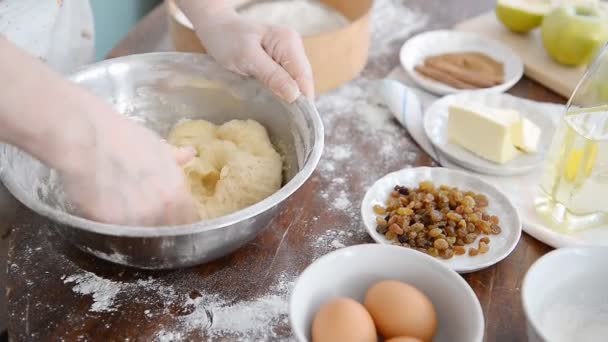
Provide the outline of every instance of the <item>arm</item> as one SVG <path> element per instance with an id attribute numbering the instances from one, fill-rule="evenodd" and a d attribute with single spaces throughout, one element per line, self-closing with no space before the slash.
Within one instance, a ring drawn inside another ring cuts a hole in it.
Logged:
<path id="1" fill-rule="evenodd" d="M 91 148 L 95 139 L 95 121 L 99 115 L 81 111 L 91 102 L 96 103 L 96 109 L 103 110 L 103 105 L 98 104 L 99 100 L 75 86 L 63 80 L 37 60 L 15 46 L 0 35 L 0 75 L 6 85 L 0 93 L 0 141 L 16 145 L 57 170 L 70 171 L 77 167 L 65 156 L 83 154 L 78 149 Z"/>
<path id="2" fill-rule="evenodd" d="M 263 25 L 251 22 L 238 15 L 234 9 L 230 0 L 178 0 L 178 4 L 185 14 L 193 24 L 198 36 L 211 56 L 219 63 L 228 69 L 242 75 L 255 77 L 277 95 L 287 101 L 292 102 L 299 96 L 300 92 L 309 97 L 314 97 L 314 85 L 310 63 L 306 56 L 301 38 L 297 33 L 288 29 Z"/>
<path id="3" fill-rule="evenodd" d="M 17 48 L 0 35 L 0 77 L 6 85 L 0 93 L 0 141 L 17 146 L 58 171 L 69 197 L 76 205 L 83 216 L 103 222 L 136 225 L 174 224 L 191 222 L 197 219 L 195 204 L 187 189 L 182 171 L 175 160 L 185 156 L 174 156 L 170 147 L 154 133 L 138 125 L 115 112 L 107 103 L 81 88 L 64 80 L 39 61 Z"/>

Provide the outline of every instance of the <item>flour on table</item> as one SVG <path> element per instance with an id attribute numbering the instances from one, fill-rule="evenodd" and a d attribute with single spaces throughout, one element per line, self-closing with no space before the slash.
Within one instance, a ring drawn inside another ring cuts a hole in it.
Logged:
<path id="1" fill-rule="evenodd" d="M 330 161 L 325 161 L 321 163 L 318 166 L 321 171 L 325 173 L 331 173 L 335 171 L 336 169 L 336 167 L 334 163 Z"/>
<path id="2" fill-rule="evenodd" d="M 146 301 L 146 291 L 151 291 L 161 297 L 163 306 L 160 312 L 148 309 L 143 312 L 149 318 L 155 315 L 174 315 L 168 309 L 174 304 L 190 311 L 188 314 L 175 317 L 170 329 L 160 328 L 155 337 L 155 341 L 174 341 L 183 339 L 192 334 L 205 336 L 207 341 L 222 340 L 226 336 L 237 336 L 244 339 L 253 338 L 257 341 L 265 341 L 276 340 L 277 335 L 268 329 L 274 322 L 287 319 L 289 294 L 293 285 L 293 277 L 282 275 L 279 279 L 278 283 L 271 287 L 267 293 L 248 301 L 234 302 L 218 295 L 200 292 L 198 296 L 192 299 L 190 295 L 177 294 L 172 285 L 165 285 L 161 281 L 150 278 L 127 283 L 103 278 L 92 273 L 85 271 L 77 274 L 61 277 L 64 283 L 70 285 L 74 293 L 85 296 L 91 296 L 93 300 L 89 312 L 112 312 L 120 310 L 119 297 L 124 296 L 133 300 L 141 300 Z"/>
<path id="3" fill-rule="evenodd" d="M 123 288 L 124 284 L 119 282 L 115 282 L 101 278 L 90 272 L 85 272 L 83 273 L 69 276 L 64 279 L 64 283 L 74 283 L 73 292 L 83 295 L 92 295 L 93 299 L 93 303 L 90 309 L 91 312 L 105 312 L 118 310 L 114 306 L 115 299 L 117 295 Z"/>
<path id="4" fill-rule="evenodd" d="M 335 249 L 340 248 L 346 247 L 344 243 L 343 243 L 338 240 L 333 240 L 331 243 L 332 247 L 337 248 Z"/>
<path id="5" fill-rule="evenodd" d="M 62 276 L 61 278 L 65 284 L 73 284 L 72 291 L 79 294 L 92 296 L 93 302 L 89 310 L 91 312 L 108 312 L 117 311 L 120 305 L 116 303 L 118 295 L 122 293 L 127 293 L 136 295 L 144 290 L 152 290 L 162 295 L 167 298 L 175 297 L 175 292 L 171 287 L 163 285 L 151 278 L 138 280 L 135 282 L 125 282 L 109 280 L 98 276 L 91 272 L 85 271 L 81 273 L 68 276 Z"/>
<path id="6" fill-rule="evenodd" d="M 340 210 L 348 210 L 352 205 L 351 201 L 349 200 L 348 196 L 345 191 L 341 191 L 338 196 L 332 203 L 332 205 L 335 209 Z"/>
<path id="7" fill-rule="evenodd" d="M 362 234 L 358 231 L 344 230 L 332 229 L 327 231 L 317 238 L 313 244 L 313 247 L 320 250 L 330 249 L 337 249 L 341 248 L 346 247 L 346 241 L 351 238 L 357 234 Z"/>
<path id="8" fill-rule="evenodd" d="M 328 146 L 325 152 L 326 153 L 327 153 L 330 158 L 334 160 L 339 161 L 347 159 L 352 156 L 352 151 L 349 145 L 334 145 L 332 146 Z"/>
<path id="9" fill-rule="evenodd" d="M 329 247 L 329 246 L 333 247 L 333 245 L 338 244 L 343 244 L 343 240 L 346 236 L 346 232 L 338 230 L 332 229 L 325 232 L 325 233 L 318 237 L 314 243 L 313 242 L 313 247 L 318 248 Z"/>
<path id="10" fill-rule="evenodd" d="M 272 287 L 268 293 L 252 300 L 233 303 L 228 300 L 218 296 L 202 294 L 200 297 L 187 299 L 183 305 L 193 307 L 193 311 L 187 315 L 178 317 L 177 323 L 173 325 L 171 330 L 161 330 L 156 337 L 156 341 L 174 341 L 170 338 L 180 333 L 182 337 L 192 332 L 200 331 L 206 337 L 206 341 L 225 340 L 224 336 L 231 335 L 236 335 L 238 340 L 274 341 L 278 338 L 277 334 L 268 328 L 274 323 L 288 318 L 288 298 L 294 281 L 283 275 L 276 285 Z"/>

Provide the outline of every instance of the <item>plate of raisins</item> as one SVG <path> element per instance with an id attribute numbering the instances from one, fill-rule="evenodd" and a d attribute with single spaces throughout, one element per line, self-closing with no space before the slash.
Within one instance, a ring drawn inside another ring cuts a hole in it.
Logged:
<path id="1" fill-rule="evenodd" d="M 410 248 L 442 260 L 454 270 L 460 273 L 469 273 L 488 267 L 502 260 L 512 252 L 521 236 L 522 226 L 520 218 L 514 206 L 506 196 L 495 187 L 466 172 L 436 167 L 406 168 L 389 174 L 375 182 L 365 195 L 361 208 L 363 220 L 369 234 L 377 243 L 390 244 Z"/>

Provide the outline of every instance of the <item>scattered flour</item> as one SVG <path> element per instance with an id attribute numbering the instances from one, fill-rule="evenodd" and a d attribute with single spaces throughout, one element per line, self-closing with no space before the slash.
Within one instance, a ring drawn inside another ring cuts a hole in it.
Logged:
<path id="1" fill-rule="evenodd" d="M 166 342 L 179 341 L 183 339 L 183 337 L 181 333 L 177 332 L 175 333 L 162 330 L 158 333 L 156 337 L 157 341 L 162 342 Z"/>
<path id="2" fill-rule="evenodd" d="M 171 330 L 161 330 L 156 337 L 157 342 L 173 341 L 170 337 L 180 334 L 184 336 L 194 332 L 200 331 L 207 341 L 224 340 L 226 336 L 233 336 L 237 340 L 245 340 L 268 341 L 276 340 L 279 336 L 269 328 L 279 321 L 285 323 L 288 316 L 288 297 L 294 282 L 282 276 L 280 282 L 266 294 L 253 300 L 233 303 L 218 296 L 202 295 L 194 299 L 188 298 L 184 304 L 185 307 L 193 307 L 193 311 L 187 315 L 178 317 L 177 324 L 173 325 Z"/>
<path id="3" fill-rule="evenodd" d="M 334 145 L 332 146 L 328 146 L 325 152 L 329 157 L 330 158 L 336 161 L 340 161 L 345 160 L 351 157 L 352 155 L 352 151 L 350 146 L 348 145 Z"/>
<path id="4" fill-rule="evenodd" d="M 335 165 L 333 162 L 329 161 L 325 161 L 320 164 L 319 165 L 319 169 L 324 172 L 329 173 L 334 172 L 336 169 Z"/>
<path id="5" fill-rule="evenodd" d="M 346 210 L 353 206 L 347 195 L 345 191 L 341 191 L 338 196 L 333 202 L 332 204 L 333 208 L 337 209 L 338 210 Z"/>
<path id="6" fill-rule="evenodd" d="M 289 294 L 293 285 L 293 278 L 282 275 L 276 285 L 272 286 L 267 293 L 251 300 L 239 302 L 235 302 L 214 294 L 201 293 L 193 299 L 188 295 L 177 294 L 174 288 L 151 278 L 132 282 L 123 282 L 106 279 L 87 271 L 61 278 L 65 284 L 73 284 L 72 291 L 78 294 L 92 296 L 93 303 L 88 311 L 93 312 L 109 312 L 118 311 L 120 307 L 118 297 L 123 296 L 133 298 L 146 291 L 152 291 L 161 296 L 163 309 L 155 314 L 172 315 L 168 309 L 176 304 L 190 313 L 183 315 L 174 316 L 175 321 L 171 325 L 171 329 L 163 328 L 155 336 L 155 341 L 175 341 L 182 340 L 192 334 L 204 336 L 207 341 L 220 340 L 225 340 L 226 336 L 235 336 L 242 339 L 254 339 L 258 341 L 276 340 L 277 334 L 269 329 L 275 322 L 287 320 Z M 149 318 L 153 316 L 155 310 L 146 309 L 143 313 Z"/>
<path id="7" fill-rule="evenodd" d="M 313 246 L 316 250 L 315 256 L 320 256 L 324 254 L 330 250 L 342 248 L 348 245 L 347 241 L 351 240 L 354 237 L 360 238 L 366 235 L 364 231 L 360 229 L 356 230 L 342 230 L 332 229 L 324 232 L 321 236 L 317 237 L 317 238 L 313 244 Z"/>
<path id="8" fill-rule="evenodd" d="M 76 293 L 86 295 L 92 295 L 93 299 L 93 303 L 90 309 L 93 312 L 103 312 L 114 311 L 118 310 L 114 306 L 115 299 L 117 295 L 123 288 L 125 284 L 119 282 L 115 282 L 99 277 L 92 273 L 88 272 L 69 276 L 64 279 L 64 283 L 75 283 L 75 286 L 71 289 Z"/>
<path id="9" fill-rule="evenodd" d="M 338 240 L 333 240 L 331 243 L 332 247 L 337 248 L 335 249 L 340 248 L 346 247 L 344 243 L 343 243 Z"/>
<path id="10" fill-rule="evenodd" d="M 330 246 L 335 248 L 333 244 L 344 244 L 342 241 L 346 235 L 346 231 L 332 230 L 328 230 L 323 234 L 317 238 L 313 245 L 313 247 L 317 248 L 321 248 L 326 246 Z"/>

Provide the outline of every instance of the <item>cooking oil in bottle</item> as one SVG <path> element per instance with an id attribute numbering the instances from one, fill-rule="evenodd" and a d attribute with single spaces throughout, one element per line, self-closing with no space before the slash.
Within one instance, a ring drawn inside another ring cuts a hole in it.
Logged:
<path id="1" fill-rule="evenodd" d="M 549 226 L 557 230 L 567 233 L 608 224 L 608 105 L 596 107 L 571 110 L 563 117 L 555 134 L 551 148 L 548 154 L 544 172 L 540 184 L 540 190 L 535 202 L 537 210 L 546 221 Z"/>

